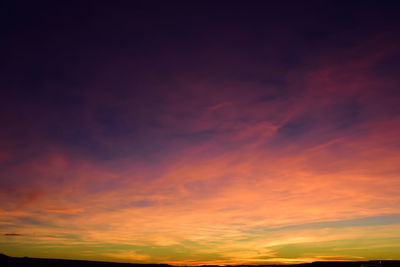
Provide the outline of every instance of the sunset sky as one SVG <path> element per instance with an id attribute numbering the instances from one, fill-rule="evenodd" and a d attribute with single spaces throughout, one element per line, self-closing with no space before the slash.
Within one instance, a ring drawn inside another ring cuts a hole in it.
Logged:
<path id="1" fill-rule="evenodd" d="M 0 149 L 0 252 L 12 256 L 19 256 L 185 265 L 218 264 L 258 264 L 342 260 L 400 259 L 400 3 L 396 1 L 216 1 L 5 1 L 1 2 Z"/>

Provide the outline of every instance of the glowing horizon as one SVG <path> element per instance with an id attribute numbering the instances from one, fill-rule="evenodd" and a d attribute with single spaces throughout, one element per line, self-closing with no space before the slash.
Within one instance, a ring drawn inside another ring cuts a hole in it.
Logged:
<path id="1" fill-rule="evenodd" d="M 52 7 L 42 22 L 34 20 L 33 26 L 22 25 L 9 33 L 7 45 L 9 75 L 3 79 L 9 91 L 3 98 L 0 121 L 4 129 L 0 136 L 0 252 L 12 256 L 20 256 L 144 263 L 165 263 L 174 265 L 283 263 L 337 260 L 399 260 L 400 240 L 400 102 L 398 69 L 399 39 L 395 32 L 398 22 L 384 6 L 378 15 L 380 23 L 368 20 L 376 5 L 356 6 L 345 17 L 346 27 L 336 20 L 320 27 L 321 18 L 304 6 L 276 6 L 278 12 L 290 12 L 285 18 L 268 17 L 249 6 L 259 20 L 228 15 L 221 7 L 215 7 L 220 13 L 209 23 L 187 5 L 182 13 L 165 6 L 174 16 L 159 14 L 152 7 L 129 9 L 113 7 L 118 15 L 99 16 L 106 6 L 90 7 L 94 14 L 86 15 L 87 7 L 72 12 L 80 29 L 65 24 L 60 15 L 70 9 Z M 47 39 L 37 41 L 30 33 L 36 30 L 49 33 Z M 243 7 L 234 6 L 231 11 L 240 16 Z M 259 32 L 254 25 L 261 25 Z"/>

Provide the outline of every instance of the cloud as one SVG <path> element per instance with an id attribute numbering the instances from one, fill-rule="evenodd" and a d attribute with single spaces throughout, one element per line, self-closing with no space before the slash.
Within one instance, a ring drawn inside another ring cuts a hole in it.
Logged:
<path id="1" fill-rule="evenodd" d="M 6 236 L 24 236 L 22 234 L 14 233 L 6 233 L 2 235 Z"/>
<path id="2" fill-rule="evenodd" d="M 54 208 L 45 210 L 47 212 L 54 213 L 71 214 L 82 212 L 85 210 L 81 209 L 65 208 Z"/>

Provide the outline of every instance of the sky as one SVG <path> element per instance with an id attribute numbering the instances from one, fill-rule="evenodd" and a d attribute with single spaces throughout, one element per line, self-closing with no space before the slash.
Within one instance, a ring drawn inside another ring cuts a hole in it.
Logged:
<path id="1" fill-rule="evenodd" d="M 395 1 L 285 1 L 5 1 L 1 2 L 0 126 L 0 252 L 12 256 L 20 256 L 144 263 L 166 263 L 178 265 L 291 263 L 334 260 L 400 259 L 400 33 L 399 4 Z"/>

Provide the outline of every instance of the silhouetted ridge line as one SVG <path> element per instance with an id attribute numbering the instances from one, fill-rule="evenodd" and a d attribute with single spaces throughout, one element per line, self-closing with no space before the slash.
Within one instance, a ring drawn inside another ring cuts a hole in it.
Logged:
<path id="1" fill-rule="evenodd" d="M 108 262 L 100 261 L 79 260 L 59 259 L 36 258 L 22 257 L 11 257 L 0 253 L 0 266 L 6 266 L 17 267 L 21 266 L 34 267 L 38 266 L 43 267 L 51 266 L 64 267 L 78 267 L 82 266 L 97 267 L 121 267 L 125 266 L 156 267 L 174 267 L 173 265 L 163 264 L 149 264 L 127 263 Z M 342 262 L 333 261 L 325 262 L 318 262 L 295 264 L 286 264 L 278 265 L 280 264 L 262 265 L 223 265 L 226 267 L 271 267 L 284 266 L 307 267 L 361 267 L 362 264 L 367 264 L 371 265 L 378 264 L 378 259 L 373 261 Z M 382 267 L 400 267 L 400 261 L 398 260 L 394 261 L 382 260 Z M 197 267 L 218 267 L 221 265 L 203 265 Z"/>
<path id="2" fill-rule="evenodd" d="M 99 261 L 80 260 L 62 259 L 35 258 L 25 257 L 11 257 L 0 253 L 0 266 L 23 266 L 32 267 L 41 266 L 48 267 L 46 266 L 69 267 L 91 266 L 96 267 L 118 267 L 129 266 L 152 267 L 173 267 L 172 265 L 164 264 L 150 264 L 128 263 L 109 262 Z"/>

